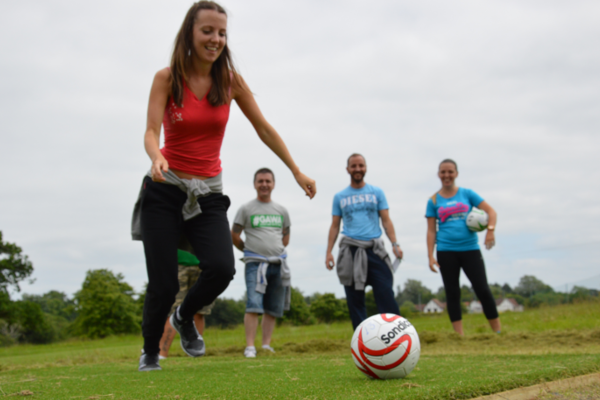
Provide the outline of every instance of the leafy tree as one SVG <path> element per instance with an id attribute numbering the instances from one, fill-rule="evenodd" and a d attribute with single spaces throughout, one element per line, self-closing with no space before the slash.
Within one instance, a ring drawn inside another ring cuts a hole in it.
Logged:
<path id="1" fill-rule="evenodd" d="M 586 300 L 590 299 L 591 295 L 590 291 L 591 290 L 585 287 L 578 286 L 574 286 L 570 292 L 569 295 L 569 299 L 573 301 L 573 300 L 577 301 Z"/>
<path id="2" fill-rule="evenodd" d="M 514 292 L 519 295 L 525 297 L 530 297 L 537 293 L 553 292 L 553 289 L 534 276 L 526 275 L 520 278 L 520 280 L 517 286 L 515 287 Z"/>
<path id="3" fill-rule="evenodd" d="M 314 319 L 311 314 L 309 306 L 306 303 L 303 295 L 301 291 L 297 288 L 292 287 L 291 291 L 290 310 L 284 312 L 284 317 L 278 321 L 281 322 L 289 322 L 294 325 L 309 325 L 314 323 Z"/>
<path id="4" fill-rule="evenodd" d="M 144 286 L 143 290 L 138 295 L 137 299 L 135 300 L 136 306 L 138 309 L 138 315 L 143 315 L 143 309 L 146 296 L 147 288 L 147 283 L 145 283 Z"/>
<path id="5" fill-rule="evenodd" d="M 517 294 L 511 293 L 507 294 L 506 293 L 506 297 L 515 299 L 515 300 L 518 304 L 523 305 L 525 304 L 525 298 Z"/>
<path id="6" fill-rule="evenodd" d="M 242 300 L 236 300 L 224 298 L 217 298 L 210 315 L 206 317 L 206 327 L 215 326 L 226 328 L 233 327 L 244 322 L 245 308 L 245 302 Z"/>
<path id="7" fill-rule="evenodd" d="M 31 275 L 33 271 L 33 266 L 26 255 L 22 254 L 22 249 L 14 243 L 4 242 L 3 239 L 2 233 L 0 230 L 0 290 L 5 291 L 6 292 L 10 286 L 14 287 L 16 291 L 20 291 L 19 283 Z"/>
<path id="8" fill-rule="evenodd" d="M 431 300 L 434 296 L 430 289 L 424 286 L 421 281 L 416 280 L 408 279 L 404 286 L 404 290 L 398 293 L 396 299 L 398 304 L 402 304 L 406 301 L 410 301 L 415 304 L 425 304 Z"/>
<path id="9" fill-rule="evenodd" d="M 317 299 L 322 296 L 322 294 L 318 292 L 316 292 L 311 295 L 303 297 L 307 305 L 309 306 Z"/>
<path id="10" fill-rule="evenodd" d="M 42 295 L 32 295 L 24 294 L 21 298 L 25 301 L 30 301 L 40 305 L 43 312 L 52 315 L 61 317 L 68 321 L 74 321 L 77 315 L 75 309 L 75 302 L 73 299 L 69 299 L 65 293 L 52 290 Z"/>
<path id="11" fill-rule="evenodd" d="M 542 305 L 554 306 L 560 304 L 565 303 L 566 297 L 564 294 L 547 291 L 548 292 L 543 292 L 535 293 L 525 300 L 525 306 L 532 308 L 538 307 Z"/>
<path id="12" fill-rule="evenodd" d="M 136 333 L 140 331 L 140 318 L 138 314 L 138 309 L 133 298 L 134 292 L 131 286 L 123 281 L 122 273 L 114 275 L 111 271 L 104 269 L 88 271 L 81 290 L 75 294 L 76 309 L 78 315 L 74 323 L 74 334 L 94 338 L 104 337 L 115 334 L 128 333 Z"/>
<path id="13" fill-rule="evenodd" d="M 435 296 L 436 299 L 442 302 L 446 302 L 446 294 L 444 286 L 441 286 L 436 293 Z"/>
<path id="14" fill-rule="evenodd" d="M 16 319 L 20 329 L 20 333 L 19 340 L 22 342 L 35 343 L 39 344 L 44 343 L 49 343 L 56 339 L 57 335 L 56 329 L 52 325 L 43 312 L 39 304 L 28 301 L 19 301 L 15 303 Z"/>
<path id="15" fill-rule="evenodd" d="M 503 291 L 505 295 L 514 293 L 513 289 L 511 287 L 508 283 L 505 283 L 502 287 L 502 291 Z"/>
<path id="16" fill-rule="evenodd" d="M 334 321 L 346 320 L 349 319 L 349 314 L 346 303 L 344 300 L 336 298 L 334 294 L 330 293 L 326 293 L 321 295 L 311 303 L 310 310 L 321 322 L 330 323 Z"/>
<path id="17" fill-rule="evenodd" d="M 495 283 L 489 285 L 491 292 L 495 299 L 502 298 L 504 297 L 504 293 L 501 286 L 499 284 Z"/>

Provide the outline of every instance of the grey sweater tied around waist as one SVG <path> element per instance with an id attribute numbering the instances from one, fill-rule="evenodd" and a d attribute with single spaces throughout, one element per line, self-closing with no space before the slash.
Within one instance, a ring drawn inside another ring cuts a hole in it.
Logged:
<path id="1" fill-rule="evenodd" d="M 358 240 L 343 236 L 339 244 L 339 252 L 337 262 L 337 273 L 341 284 L 345 286 L 351 286 L 353 283 L 355 290 L 364 290 L 367 278 L 368 260 L 366 249 L 372 248 L 373 252 L 385 262 L 393 273 L 397 270 L 399 264 L 401 259 L 396 259 L 393 265 L 385 248 L 384 240 L 379 238 L 366 241 Z M 353 258 L 350 246 L 358 247 Z"/>
<path id="2" fill-rule="evenodd" d="M 223 189 L 222 176 L 222 172 L 215 176 L 205 180 L 193 179 L 181 179 L 170 170 L 163 173 L 163 177 L 167 180 L 161 184 L 167 184 L 174 185 L 187 194 L 188 198 L 182 208 L 183 219 L 186 221 L 202 213 L 201 208 L 197 200 L 200 197 L 204 197 L 214 193 L 222 193 Z M 133 240 L 142 240 L 141 217 L 141 208 L 143 187 L 142 185 L 138 198 L 134 207 L 131 230 Z M 146 175 L 151 177 L 150 170 Z"/>

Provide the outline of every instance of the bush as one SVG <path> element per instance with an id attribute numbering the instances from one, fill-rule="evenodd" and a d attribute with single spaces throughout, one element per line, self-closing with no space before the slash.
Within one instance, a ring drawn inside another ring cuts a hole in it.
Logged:
<path id="1" fill-rule="evenodd" d="M 38 344 L 49 343 L 55 340 L 58 334 L 42 310 L 39 304 L 28 301 L 19 301 L 15 303 L 16 320 L 20 329 L 19 340 L 21 342 L 34 343 Z"/>
<path id="2" fill-rule="evenodd" d="M 349 318 L 349 312 L 345 300 L 336 298 L 334 294 L 330 293 L 325 293 L 313 301 L 310 307 L 311 312 L 320 322 L 330 323 L 335 321 L 348 320 Z"/>
<path id="3" fill-rule="evenodd" d="M 91 338 L 100 338 L 115 334 L 130 333 L 138 333 L 140 329 L 140 318 L 138 314 L 138 309 L 133 298 L 134 293 L 132 287 L 124 282 L 121 274 L 114 275 L 111 271 L 104 269 L 88 271 L 81 290 L 75 294 L 76 310 L 78 314 L 73 326 L 73 333 L 79 335 Z"/>
<path id="4" fill-rule="evenodd" d="M 544 293 L 538 293 L 525 300 L 525 307 L 535 308 L 541 306 L 541 305 L 552 306 L 564 303 L 565 301 L 565 296 L 561 293 L 549 292 Z"/>
<path id="5" fill-rule="evenodd" d="M 221 328 L 226 328 L 233 327 L 244 322 L 245 308 L 245 302 L 241 300 L 237 301 L 232 299 L 226 299 L 216 298 L 214 306 L 210 315 L 206 316 L 206 327 L 217 326 Z"/>
<path id="6" fill-rule="evenodd" d="M 284 312 L 284 316 L 279 321 L 279 323 L 288 322 L 295 326 L 304 325 L 310 325 L 314 323 L 314 318 L 311 313 L 308 305 L 305 301 L 304 297 L 302 293 L 299 289 L 291 287 L 291 295 L 290 310 Z"/>
<path id="7" fill-rule="evenodd" d="M 32 295 L 24 294 L 21 298 L 25 301 L 30 301 L 39 304 L 43 312 L 54 316 L 58 316 L 68 321 L 72 321 L 76 319 L 77 315 L 75 308 L 75 304 L 74 300 L 68 298 L 68 297 L 65 293 L 52 290 L 42 295 Z"/>
<path id="8" fill-rule="evenodd" d="M 400 314 L 405 318 L 410 319 L 417 311 L 415 304 L 410 301 L 407 300 L 401 305 L 400 310 Z"/>

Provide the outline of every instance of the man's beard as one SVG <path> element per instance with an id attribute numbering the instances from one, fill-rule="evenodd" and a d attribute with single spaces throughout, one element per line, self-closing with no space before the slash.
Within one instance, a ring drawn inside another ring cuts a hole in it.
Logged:
<path id="1" fill-rule="evenodd" d="M 360 173 L 354 173 L 356 174 L 352 174 L 351 178 L 352 178 L 353 183 L 358 184 L 362 183 L 364 179 L 364 174 Z M 359 177 L 357 180 L 356 176 L 360 176 Z"/>

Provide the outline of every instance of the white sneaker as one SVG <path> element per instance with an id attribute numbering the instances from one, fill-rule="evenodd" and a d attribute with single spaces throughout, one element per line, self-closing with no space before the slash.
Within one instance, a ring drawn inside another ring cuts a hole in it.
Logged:
<path id="1" fill-rule="evenodd" d="M 262 348 L 269 351 L 273 353 L 275 353 L 275 350 L 269 345 L 262 345 Z"/>
<path id="2" fill-rule="evenodd" d="M 248 346 L 250 347 L 246 347 L 244 351 L 244 356 L 247 358 L 256 358 L 256 348 L 253 346 Z"/>
<path id="3" fill-rule="evenodd" d="M 159 354 L 159 360 L 162 360 L 167 358 L 168 357 Z"/>

